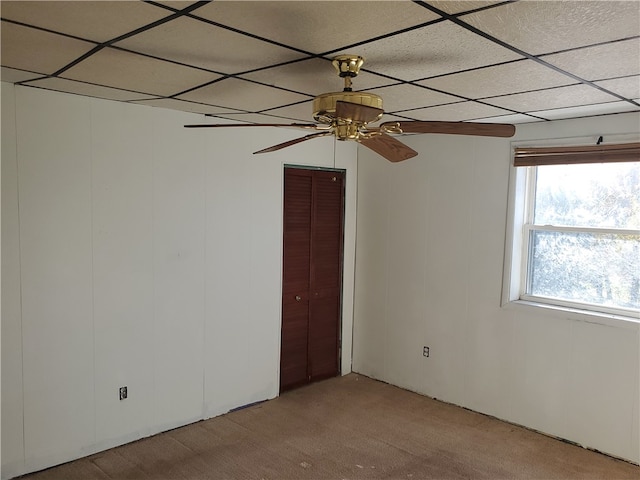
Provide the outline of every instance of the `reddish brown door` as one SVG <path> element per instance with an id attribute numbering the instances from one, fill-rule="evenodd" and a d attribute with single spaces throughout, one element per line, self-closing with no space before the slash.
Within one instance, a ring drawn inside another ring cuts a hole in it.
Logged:
<path id="1" fill-rule="evenodd" d="M 320 379 L 336 376 L 339 372 L 340 313 L 341 301 L 344 194 L 344 172 L 286 168 L 284 183 L 283 282 L 280 387 L 281 391 Z"/>

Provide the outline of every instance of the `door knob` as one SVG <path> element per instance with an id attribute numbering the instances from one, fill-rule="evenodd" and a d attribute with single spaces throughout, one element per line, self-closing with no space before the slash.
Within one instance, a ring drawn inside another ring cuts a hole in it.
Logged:
<path id="1" fill-rule="evenodd" d="M 297 295 L 295 296 L 295 300 L 299 302 L 301 300 L 301 296 Z"/>

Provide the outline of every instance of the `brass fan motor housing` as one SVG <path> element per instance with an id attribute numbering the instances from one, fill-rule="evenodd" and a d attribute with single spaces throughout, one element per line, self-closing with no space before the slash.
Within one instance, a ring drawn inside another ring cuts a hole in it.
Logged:
<path id="1" fill-rule="evenodd" d="M 336 102 L 340 101 L 373 107 L 382 110 L 383 103 L 381 96 L 366 92 L 354 92 L 344 91 L 342 92 L 335 92 L 323 94 L 314 98 L 313 105 L 313 117 L 317 122 L 332 125 L 338 120 L 342 120 L 345 122 L 350 122 L 350 119 L 336 119 Z M 383 116 L 381 112 L 377 119 L 372 121 L 377 121 Z"/>

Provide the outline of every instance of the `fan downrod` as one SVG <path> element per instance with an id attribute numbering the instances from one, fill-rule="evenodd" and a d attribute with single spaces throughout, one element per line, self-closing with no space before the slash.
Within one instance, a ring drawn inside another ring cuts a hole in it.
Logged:
<path id="1" fill-rule="evenodd" d="M 365 59 L 361 56 L 349 54 L 343 54 L 345 55 L 340 55 L 333 58 L 332 63 L 341 78 L 344 78 L 345 84 L 344 91 L 352 91 L 351 84 L 351 79 L 355 77 L 359 74 L 360 69 L 363 64 Z"/>

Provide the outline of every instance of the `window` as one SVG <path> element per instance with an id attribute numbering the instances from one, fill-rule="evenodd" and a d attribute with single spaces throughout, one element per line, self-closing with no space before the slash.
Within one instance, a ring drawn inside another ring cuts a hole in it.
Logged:
<path id="1" fill-rule="evenodd" d="M 614 314 L 637 318 L 640 307 L 640 162 L 635 152 L 634 161 L 603 163 L 586 163 L 549 160 L 534 163 L 538 164 L 517 169 L 516 205 L 511 264 L 511 282 L 510 300 L 519 300 Z M 516 148 L 516 166 L 518 161 L 518 152 Z"/>

